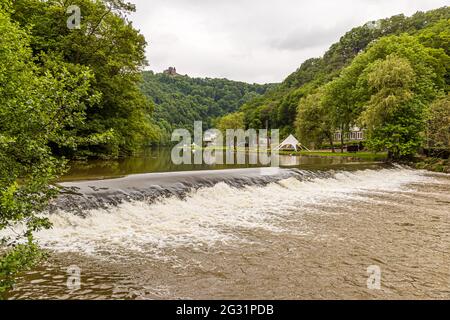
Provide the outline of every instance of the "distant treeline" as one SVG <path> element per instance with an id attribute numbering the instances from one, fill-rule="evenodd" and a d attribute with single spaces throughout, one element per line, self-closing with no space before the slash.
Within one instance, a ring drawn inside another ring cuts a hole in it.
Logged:
<path id="1" fill-rule="evenodd" d="M 182 128 L 192 130 L 194 121 L 203 121 L 204 129 L 211 128 L 215 119 L 226 114 L 232 113 L 238 110 L 240 106 L 266 93 L 270 89 L 276 86 L 272 84 L 261 85 L 257 84 L 251 84 L 223 79 L 197 78 L 191 78 L 187 76 L 175 75 L 171 75 L 163 73 L 155 73 L 149 71 L 144 73 L 144 81 L 142 85 L 142 90 L 147 97 L 154 103 L 153 119 L 160 129 L 160 143 L 165 143 L 170 142 L 172 130 Z"/>

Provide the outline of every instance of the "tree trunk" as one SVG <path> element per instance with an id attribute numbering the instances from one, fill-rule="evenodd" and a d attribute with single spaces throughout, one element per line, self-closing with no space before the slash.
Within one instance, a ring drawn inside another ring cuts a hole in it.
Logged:
<path id="1" fill-rule="evenodd" d="M 389 150 L 388 153 L 388 161 L 392 161 L 393 159 L 393 155 L 392 151 Z"/>
<path id="2" fill-rule="evenodd" d="M 341 129 L 341 153 L 344 153 L 344 127 L 342 124 Z"/>
<path id="3" fill-rule="evenodd" d="M 333 135 L 331 135 L 329 136 L 329 140 L 332 150 L 332 152 L 335 153 L 335 149 L 333 141 Z"/>

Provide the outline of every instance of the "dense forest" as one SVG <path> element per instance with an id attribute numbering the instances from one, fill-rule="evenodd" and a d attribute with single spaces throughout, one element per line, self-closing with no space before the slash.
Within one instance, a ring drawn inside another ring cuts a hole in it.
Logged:
<path id="1" fill-rule="evenodd" d="M 211 128 L 215 119 L 226 114 L 232 113 L 238 110 L 240 106 L 262 95 L 275 86 L 270 84 L 265 85 L 251 84 L 224 79 L 196 78 L 191 78 L 187 76 L 177 75 L 172 75 L 164 73 L 156 74 L 147 70 L 144 74 L 144 80 L 142 86 L 142 91 L 155 105 L 153 116 L 155 122 L 161 130 L 160 142 L 165 143 L 171 140 L 171 134 L 174 129 L 181 128 L 192 129 L 194 121 L 203 121 L 205 130 Z"/>
<path id="2" fill-rule="evenodd" d="M 307 60 L 277 88 L 243 105 L 233 119 L 244 123 L 246 127 L 261 128 L 268 122 L 272 128 L 280 128 L 282 137 L 295 132 L 303 142 L 317 147 L 325 143 L 332 143 L 332 134 L 337 130 L 347 132 L 354 124 L 369 129 L 373 150 L 387 149 L 397 154 L 412 154 L 424 140 L 425 122 L 433 120 L 426 118 L 426 114 L 430 114 L 429 107 L 435 99 L 443 99 L 444 103 L 437 101 L 437 105 L 448 105 L 449 63 L 450 8 L 445 7 L 433 11 L 417 13 L 411 17 L 400 15 L 378 21 L 370 22 L 347 33 L 321 57 Z M 389 136 L 404 142 L 407 146 L 405 150 L 398 150 L 392 141 L 384 140 Z M 388 120 L 393 122 L 390 129 L 377 127 L 377 122 L 387 123 Z M 403 122 L 398 117 L 407 112 L 414 120 Z M 415 129 L 410 132 L 396 132 L 405 131 L 404 127 Z M 394 82 L 396 78 L 403 79 L 404 83 Z M 386 110 L 391 107 L 399 110 Z"/>

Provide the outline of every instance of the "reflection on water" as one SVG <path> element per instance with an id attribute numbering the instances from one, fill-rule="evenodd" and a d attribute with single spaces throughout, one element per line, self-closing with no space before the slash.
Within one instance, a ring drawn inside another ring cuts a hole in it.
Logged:
<path id="1" fill-rule="evenodd" d="M 37 240 L 52 253 L 49 261 L 41 267 L 23 276 L 8 298 L 111 299 L 156 299 L 179 298 L 202 299 L 220 298 L 227 299 L 335 299 L 339 298 L 360 299 L 450 298 L 450 175 L 434 174 L 402 168 L 380 169 L 374 170 L 342 171 L 328 177 L 305 180 L 291 178 L 264 186 L 232 187 L 223 183 L 193 191 L 186 198 L 168 197 L 154 203 L 138 202 L 125 203 L 107 210 L 92 209 L 86 218 L 62 212 L 51 217 L 55 228 L 37 234 Z M 367 268 L 374 265 L 380 267 L 382 272 L 381 290 L 368 290 L 367 285 Z M 77 265 L 81 270 L 81 289 L 74 291 L 67 290 L 67 267 Z"/>
<path id="2" fill-rule="evenodd" d="M 201 170 L 211 170 L 243 168 L 261 167 L 261 165 L 250 165 L 249 157 L 246 153 L 246 164 L 242 165 L 237 164 L 231 165 L 221 164 L 211 165 L 204 164 L 200 165 L 176 165 L 172 163 L 171 156 L 171 149 L 167 148 L 159 149 L 147 149 L 142 155 L 123 159 L 115 161 L 95 160 L 91 160 L 87 162 L 77 162 L 71 164 L 71 168 L 67 175 L 61 180 L 66 181 L 117 177 L 131 174 L 135 174 L 155 172 L 192 171 Z M 334 165 L 344 164 L 349 162 L 345 157 L 308 157 L 302 156 L 280 155 L 280 165 L 283 167 L 301 167 L 307 169 L 316 169 Z M 236 154 L 234 156 L 236 160 Z"/>

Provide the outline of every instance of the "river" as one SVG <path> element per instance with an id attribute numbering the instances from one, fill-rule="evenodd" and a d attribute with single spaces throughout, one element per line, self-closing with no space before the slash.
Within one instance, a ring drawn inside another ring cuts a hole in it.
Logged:
<path id="1" fill-rule="evenodd" d="M 14 290 L 9 293 L 8 299 L 363 299 L 450 299 L 450 175 L 431 173 L 398 166 L 368 163 L 350 163 L 346 160 L 297 157 L 286 157 L 281 173 L 270 178 L 255 179 L 255 168 L 242 168 L 229 171 L 210 171 L 222 167 L 180 168 L 186 173 L 163 173 L 175 170 L 165 156 L 151 155 L 115 163 L 97 162 L 75 166 L 63 180 L 67 186 L 91 187 L 93 194 L 79 196 L 89 201 L 81 214 L 68 208 L 78 200 L 73 198 L 49 216 L 54 226 L 37 234 L 37 240 L 50 254 L 48 260 L 40 266 L 21 276 Z M 104 190 L 114 187 L 123 194 L 143 194 L 126 201 L 96 207 L 91 204 L 99 199 L 109 197 Z M 158 197 L 148 197 L 150 186 L 145 181 L 157 181 L 160 188 L 173 190 Z M 368 287 L 369 269 L 374 267 L 380 271 L 380 287 Z M 121 179 L 80 182 L 81 180 L 113 177 Z M 78 272 L 74 281 L 73 269 Z"/>

